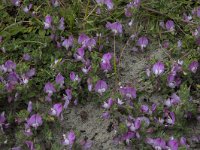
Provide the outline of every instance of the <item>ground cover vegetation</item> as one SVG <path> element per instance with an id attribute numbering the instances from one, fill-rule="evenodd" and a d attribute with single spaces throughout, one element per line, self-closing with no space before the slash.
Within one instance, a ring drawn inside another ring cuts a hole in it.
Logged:
<path id="1" fill-rule="evenodd" d="M 60 134 L 60 140 L 55 140 L 54 128 L 61 128 L 60 124 L 65 121 L 63 114 L 67 109 L 93 102 L 104 110 L 102 119 L 116 118 L 116 122 L 112 128 L 117 132 L 113 139 L 113 144 L 123 144 L 124 148 L 135 149 L 168 149 L 173 150 L 193 148 L 192 144 L 200 142 L 199 129 L 194 134 L 191 130 L 191 126 L 197 126 L 200 121 L 200 69 L 199 65 L 200 57 L 200 2 L 192 0 L 132 0 L 45 0 L 1 0 L 0 5 L 0 121 L 1 132 L 0 137 L 0 149 L 10 149 L 14 150 L 27 149 L 33 150 L 48 149 L 92 149 L 93 141 L 89 139 L 78 140 L 80 132 L 73 128 Z M 144 55 L 148 64 L 140 73 L 140 77 L 136 82 L 122 83 L 120 75 L 121 71 L 120 65 L 124 59 L 125 51 L 130 51 L 135 55 Z M 149 52 L 157 51 L 162 50 L 165 56 L 162 60 L 148 58 Z M 154 94 L 158 94 L 163 97 L 159 101 L 147 99 Z M 144 84 L 136 84 L 139 82 Z"/>

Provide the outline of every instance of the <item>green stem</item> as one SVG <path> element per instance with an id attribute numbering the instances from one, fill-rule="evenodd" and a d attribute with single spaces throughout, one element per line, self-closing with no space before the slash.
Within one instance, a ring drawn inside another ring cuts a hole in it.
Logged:
<path id="1" fill-rule="evenodd" d="M 31 23 L 31 21 L 19 21 L 21 22 L 16 22 L 8 26 L 1 31 L 1 32 L 6 30 L 16 25 L 23 23 Z"/>
<path id="2" fill-rule="evenodd" d="M 117 71 L 116 58 L 116 53 L 115 40 L 115 34 L 114 37 L 114 61 L 113 59 L 114 67 L 114 73 L 116 77 L 117 80 Z"/>
<path id="3" fill-rule="evenodd" d="M 84 18 L 86 18 L 86 17 L 88 14 L 88 9 L 90 4 L 90 0 L 88 0 L 86 10 Z"/>
<path id="4" fill-rule="evenodd" d="M 95 11 L 98 6 L 97 4 L 90 13 L 85 17 L 84 18 L 85 22 L 89 16 Z"/>
<path id="5" fill-rule="evenodd" d="M 46 43 L 44 43 L 37 41 L 22 41 L 17 44 L 29 43 L 33 43 L 38 44 L 45 46 L 46 46 Z"/>

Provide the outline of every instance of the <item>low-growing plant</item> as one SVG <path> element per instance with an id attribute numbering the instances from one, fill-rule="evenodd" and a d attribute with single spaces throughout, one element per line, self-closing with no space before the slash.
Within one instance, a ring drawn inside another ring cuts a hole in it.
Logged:
<path id="1" fill-rule="evenodd" d="M 198 23 L 199 25 L 200 10 L 198 1 L 172 0 L 167 1 L 161 0 L 134 0 L 129 2 L 121 0 L 98 0 L 92 1 L 72 0 L 68 1 L 58 0 L 43 1 L 13 0 L 9 1 L 1 0 L 0 5 L 1 24 L 0 29 L 0 52 L 1 56 L 0 63 L 0 126 L 2 134 L 0 140 L 2 148 L 21 149 L 61 149 L 66 146 L 71 149 L 87 149 L 91 148 L 93 142 L 89 139 L 85 139 L 78 143 L 79 132 L 74 128 L 65 132 L 59 141 L 54 138 L 54 128 L 61 128 L 60 123 L 64 121 L 63 112 L 71 107 L 88 102 L 94 101 L 98 104 L 102 104 L 104 111 L 101 118 L 106 119 L 113 117 L 119 122 L 114 125 L 117 134 L 113 138 L 115 143 L 125 143 L 125 146 L 140 149 L 188 149 L 190 146 L 185 136 L 190 132 L 187 127 L 192 121 L 199 120 L 199 93 L 200 89 L 199 70 L 199 61 L 200 55 L 199 50 L 200 40 Z M 141 82 L 150 84 L 153 89 L 150 92 L 133 83 L 128 84 L 120 83 L 120 65 L 123 61 L 124 52 L 128 46 L 136 53 L 143 53 L 148 63 L 144 74 L 140 74 Z M 162 60 L 154 59 L 149 60 L 148 52 L 161 49 L 166 57 Z M 158 92 L 163 98 L 159 102 L 153 101 L 142 102 L 140 97 L 147 97 Z M 126 27 L 136 29 L 126 34 Z M 124 43 L 123 48 L 118 48 L 119 43 Z"/>

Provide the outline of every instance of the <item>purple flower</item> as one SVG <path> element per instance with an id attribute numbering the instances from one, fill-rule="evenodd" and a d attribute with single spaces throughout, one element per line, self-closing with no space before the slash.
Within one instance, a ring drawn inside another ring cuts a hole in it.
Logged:
<path id="1" fill-rule="evenodd" d="M 29 78 L 23 74 L 22 73 L 20 83 L 23 84 L 27 84 L 29 82 Z"/>
<path id="2" fill-rule="evenodd" d="M 161 138 L 151 139 L 153 138 L 147 138 L 146 142 L 152 146 L 153 148 L 161 150 L 162 149 L 166 149 L 167 148 L 165 140 Z"/>
<path id="3" fill-rule="evenodd" d="M 150 77 L 151 76 L 151 72 L 149 68 L 148 69 L 147 67 L 146 72 L 147 77 Z"/>
<path id="4" fill-rule="evenodd" d="M 78 104 L 78 99 L 75 99 L 74 101 L 74 105 L 77 106 Z"/>
<path id="5" fill-rule="evenodd" d="M 125 133 L 121 136 L 121 141 L 126 141 L 128 143 L 130 139 L 135 138 L 136 137 L 136 133 L 134 132 L 129 131 Z"/>
<path id="6" fill-rule="evenodd" d="M 110 117 L 110 113 L 106 111 L 107 112 L 103 112 L 102 117 L 104 119 L 109 119 Z"/>
<path id="7" fill-rule="evenodd" d="M 191 15 L 187 15 L 185 12 L 183 15 L 183 20 L 187 22 L 190 22 L 188 21 L 192 20 L 192 16 Z"/>
<path id="8" fill-rule="evenodd" d="M 103 80 L 99 80 L 99 82 L 98 80 L 95 86 L 95 91 L 101 95 L 108 89 L 107 83 L 104 81 Z"/>
<path id="9" fill-rule="evenodd" d="M 12 0 L 13 5 L 18 6 L 16 7 L 20 6 L 21 0 Z"/>
<path id="10" fill-rule="evenodd" d="M 80 34 L 78 39 L 78 43 L 82 45 L 83 48 L 86 48 L 87 47 L 90 52 L 94 46 L 95 48 L 96 44 L 96 40 L 88 37 L 88 36 L 84 34 Z"/>
<path id="11" fill-rule="evenodd" d="M 81 80 L 77 74 L 74 73 L 76 72 L 70 72 L 70 77 L 71 81 L 75 82 L 76 81 L 80 82 L 80 80 Z"/>
<path id="12" fill-rule="evenodd" d="M 17 146 L 19 147 L 14 147 L 10 149 L 12 150 L 22 150 L 21 147 L 22 146 Z"/>
<path id="13" fill-rule="evenodd" d="M 56 77 L 56 84 L 60 84 L 58 85 L 63 86 L 64 82 L 64 78 L 61 73 L 58 73 Z"/>
<path id="14" fill-rule="evenodd" d="M 58 0 L 51 0 L 51 2 L 54 7 L 58 7 L 60 5 Z"/>
<path id="15" fill-rule="evenodd" d="M 197 16 L 198 17 L 200 17 L 200 8 L 199 6 L 196 10 Z"/>
<path id="16" fill-rule="evenodd" d="M 59 29 L 60 30 L 64 30 L 65 29 L 64 18 L 62 17 L 59 22 L 58 30 Z"/>
<path id="17" fill-rule="evenodd" d="M 75 141 L 76 137 L 74 132 L 72 131 L 70 131 L 67 135 L 66 137 L 66 134 L 63 134 L 63 137 L 64 139 L 62 143 L 64 145 L 68 145 L 72 146 Z"/>
<path id="18" fill-rule="evenodd" d="M 169 48 L 169 41 L 165 40 L 162 44 L 162 47 L 166 49 Z"/>
<path id="19" fill-rule="evenodd" d="M 93 47 L 94 48 L 96 46 L 96 42 L 95 39 L 91 38 L 87 39 L 89 40 L 86 40 L 83 46 L 83 47 L 87 47 L 89 51 L 91 51 Z"/>
<path id="20" fill-rule="evenodd" d="M 32 136 L 33 134 L 30 127 L 26 122 L 25 124 L 25 129 L 24 134 L 27 136 Z"/>
<path id="21" fill-rule="evenodd" d="M 159 26 L 163 29 L 165 29 L 165 24 L 163 20 L 159 22 Z"/>
<path id="22" fill-rule="evenodd" d="M 101 62 L 100 66 L 101 64 L 101 69 L 105 71 L 106 72 L 107 72 L 112 69 L 112 67 L 110 63 L 111 57 L 112 59 L 112 54 L 110 53 L 105 53 L 107 54 L 104 54 L 102 59 Z"/>
<path id="23" fill-rule="evenodd" d="M 136 89 L 131 87 L 127 87 L 129 86 L 125 87 L 120 87 L 120 89 L 119 89 L 121 94 L 130 99 L 132 98 L 136 98 Z"/>
<path id="24" fill-rule="evenodd" d="M 90 39 L 88 36 L 83 33 L 79 35 L 78 42 L 79 44 L 84 45 L 86 41 Z"/>
<path id="25" fill-rule="evenodd" d="M 181 79 L 175 75 L 173 74 L 175 73 L 170 73 L 167 78 L 168 86 L 172 88 L 178 87 L 181 83 Z"/>
<path id="26" fill-rule="evenodd" d="M 65 91 L 66 95 L 64 95 L 63 100 L 65 100 L 65 102 L 63 108 L 66 109 L 67 108 L 69 104 L 71 99 L 72 99 L 72 91 L 70 89 L 66 89 Z"/>
<path id="27" fill-rule="evenodd" d="M 4 125 L 6 120 L 5 116 L 5 112 L 2 112 L 0 115 L 0 126 Z"/>
<path id="28" fill-rule="evenodd" d="M 170 139 L 167 143 L 167 144 L 170 148 L 170 150 L 178 150 L 179 143 L 178 140 L 171 138 L 173 139 Z"/>
<path id="29" fill-rule="evenodd" d="M 34 127 L 36 129 L 40 126 L 41 126 L 43 122 L 42 123 L 42 118 L 39 114 L 35 114 L 33 115 L 28 119 L 27 124 L 30 126 Z"/>
<path id="30" fill-rule="evenodd" d="M 34 146 L 32 141 L 25 141 L 26 144 L 29 149 L 30 150 L 35 150 Z"/>
<path id="31" fill-rule="evenodd" d="M 36 73 L 36 72 L 35 68 L 31 68 L 33 69 L 28 70 L 25 75 L 25 76 L 29 78 L 33 77 Z"/>
<path id="32" fill-rule="evenodd" d="M 102 5 L 103 3 L 104 5 L 104 1 L 106 0 L 96 0 L 97 3 Z"/>
<path id="33" fill-rule="evenodd" d="M 63 109 L 62 103 L 56 103 L 58 104 L 54 104 L 53 108 L 51 108 L 50 115 L 59 117 Z"/>
<path id="34" fill-rule="evenodd" d="M 52 17 L 49 15 L 48 14 L 45 18 L 44 27 L 44 29 L 48 29 L 52 27 Z"/>
<path id="35" fill-rule="evenodd" d="M 96 14 L 100 15 L 101 13 L 101 9 L 98 7 L 96 10 Z"/>
<path id="36" fill-rule="evenodd" d="M 51 96 L 55 91 L 56 93 L 56 91 L 53 84 L 49 82 L 47 84 L 46 82 L 44 89 L 45 93 L 46 93 Z"/>
<path id="37" fill-rule="evenodd" d="M 30 113 L 32 110 L 32 103 L 33 102 L 29 101 L 27 111 Z"/>
<path id="38" fill-rule="evenodd" d="M 174 92 L 171 97 L 168 99 L 167 100 L 165 103 L 166 106 L 171 107 L 172 105 L 176 105 L 180 103 L 180 101 L 181 101 L 179 96 L 177 96 Z"/>
<path id="39" fill-rule="evenodd" d="M 122 32 L 122 26 L 119 22 L 115 22 L 113 23 L 107 22 L 106 27 L 107 28 L 111 30 L 114 34 L 121 34 Z"/>
<path id="40" fill-rule="evenodd" d="M 68 50 L 70 46 L 71 48 L 73 45 L 73 40 L 74 42 L 73 36 L 69 36 L 69 38 L 64 40 L 62 43 L 62 46 L 66 48 Z"/>
<path id="41" fill-rule="evenodd" d="M 85 150 L 87 150 L 91 148 L 93 143 L 92 141 L 88 139 L 86 141 L 85 139 L 81 141 L 80 144 L 82 145 L 82 149 Z"/>
<path id="42" fill-rule="evenodd" d="M 152 69 L 153 73 L 157 76 L 161 75 L 164 71 L 165 68 L 163 63 L 160 61 L 158 61 L 158 62 L 154 64 Z"/>
<path id="43" fill-rule="evenodd" d="M 143 122 L 146 128 L 147 127 L 150 125 L 150 119 L 146 117 L 142 116 L 144 117 L 139 117 L 137 118 L 141 121 L 141 125 Z"/>
<path id="44" fill-rule="evenodd" d="M 189 66 L 189 70 L 194 73 L 196 73 L 197 69 L 198 69 L 199 65 L 198 61 L 194 61 L 190 63 Z"/>
<path id="45" fill-rule="evenodd" d="M 144 36 L 142 38 L 141 36 L 138 40 L 137 45 L 141 47 L 142 50 L 147 47 L 148 43 L 148 39 Z"/>
<path id="46" fill-rule="evenodd" d="M 141 0 L 134 0 L 133 6 L 134 5 L 137 9 L 140 5 L 141 3 Z"/>
<path id="47" fill-rule="evenodd" d="M 113 105 L 114 101 L 112 98 L 109 98 L 106 103 L 105 101 L 102 107 L 106 109 L 112 108 L 110 107 Z"/>
<path id="48" fill-rule="evenodd" d="M 167 117 L 166 122 L 171 125 L 174 125 L 175 123 L 175 116 L 174 112 L 169 112 L 168 116 Z"/>
<path id="49" fill-rule="evenodd" d="M 24 7 L 23 10 L 25 13 L 28 13 L 32 7 L 34 5 L 30 4 L 29 5 Z"/>
<path id="50" fill-rule="evenodd" d="M 172 20 L 168 20 L 165 25 L 166 29 L 171 32 L 175 30 L 175 26 L 173 21 Z"/>
<path id="51" fill-rule="evenodd" d="M 88 87 L 88 91 L 91 92 L 93 87 L 92 80 L 93 79 L 89 78 L 87 80 Z"/>
<path id="52" fill-rule="evenodd" d="M 8 74 L 7 81 L 8 81 L 12 84 L 14 84 L 18 83 L 19 77 L 17 73 L 15 72 L 11 72 Z"/>
<path id="53" fill-rule="evenodd" d="M 127 7 L 126 9 L 125 7 L 125 16 L 127 17 L 131 17 L 132 15 L 131 8 Z"/>
<path id="54" fill-rule="evenodd" d="M 177 72 L 182 72 L 182 64 L 178 63 L 174 63 L 172 68 L 171 71 L 173 73 L 176 75 Z"/>
<path id="55" fill-rule="evenodd" d="M 186 146 L 184 147 L 189 148 L 189 145 L 188 145 L 185 137 L 181 137 L 180 140 L 180 145 L 182 146 Z"/>
<path id="56" fill-rule="evenodd" d="M 91 65 L 89 66 L 85 66 L 81 68 L 81 69 L 84 74 L 89 74 L 87 73 L 91 70 L 92 66 Z"/>
<path id="57" fill-rule="evenodd" d="M 119 105 L 123 105 L 125 103 L 123 101 L 118 98 L 117 101 L 118 106 Z"/>
<path id="58" fill-rule="evenodd" d="M 113 9 L 114 4 L 113 4 L 112 0 L 104 0 L 104 2 L 108 9 L 109 10 Z"/>
<path id="59" fill-rule="evenodd" d="M 136 120 L 132 123 L 131 124 L 129 127 L 130 131 L 136 132 L 134 131 L 138 130 L 141 126 L 141 121 L 138 117 L 137 119 L 134 119 Z"/>
<path id="60" fill-rule="evenodd" d="M 65 91 L 66 95 L 65 99 L 71 100 L 72 98 L 72 91 L 70 89 L 66 89 Z"/>
<path id="61" fill-rule="evenodd" d="M 26 61 L 30 61 L 31 60 L 31 56 L 30 55 L 26 53 L 27 54 L 23 54 L 23 59 Z"/>
<path id="62" fill-rule="evenodd" d="M 109 10 L 113 9 L 114 4 L 113 4 L 112 0 L 96 0 L 97 3 L 101 5 L 105 4 Z"/>
<path id="63" fill-rule="evenodd" d="M 16 68 L 16 63 L 15 63 L 11 60 L 9 60 L 5 62 L 4 66 L 6 70 L 6 72 L 10 72 L 15 70 Z"/>
<path id="64" fill-rule="evenodd" d="M 15 83 L 9 82 L 10 83 L 6 83 L 5 87 L 6 87 L 7 92 L 12 92 L 15 88 Z"/>
<path id="65" fill-rule="evenodd" d="M 75 59 L 79 61 L 83 61 L 84 60 L 84 56 L 85 52 L 84 48 L 80 47 L 82 48 L 78 48 L 76 53 L 74 55 Z"/>
<path id="66" fill-rule="evenodd" d="M 102 58 L 102 62 L 106 62 L 111 60 L 112 56 L 112 54 L 111 53 L 107 53 L 105 54 L 104 54 Z"/>
<path id="67" fill-rule="evenodd" d="M 196 40 L 196 43 L 199 47 L 200 45 L 200 38 L 199 36 Z"/>
<path id="68" fill-rule="evenodd" d="M 142 105 L 140 109 L 143 113 L 148 113 L 149 111 L 149 109 L 147 105 Z"/>
<path id="69" fill-rule="evenodd" d="M 182 41 L 180 40 L 178 40 L 177 45 L 178 48 L 181 48 L 182 46 Z"/>

